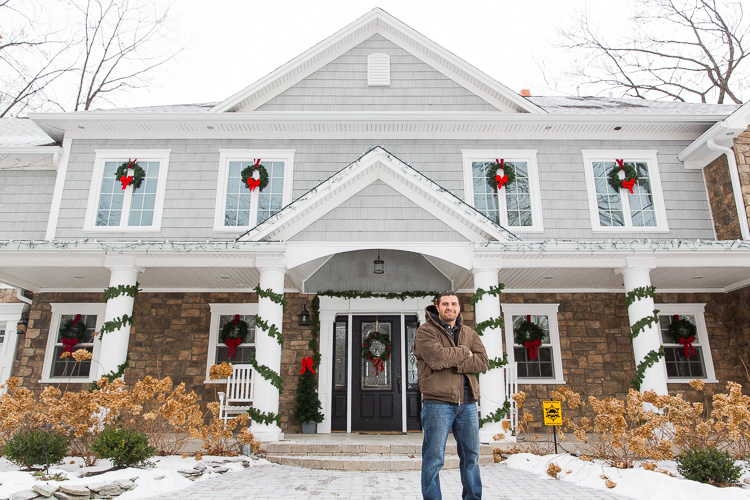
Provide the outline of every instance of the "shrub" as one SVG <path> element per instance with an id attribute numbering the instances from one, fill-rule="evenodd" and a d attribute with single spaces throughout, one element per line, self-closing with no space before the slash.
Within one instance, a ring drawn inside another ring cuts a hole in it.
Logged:
<path id="1" fill-rule="evenodd" d="M 709 447 L 706 449 L 692 448 L 684 451 L 678 456 L 676 460 L 680 474 L 687 479 L 698 481 L 703 483 L 720 484 L 731 484 L 736 483 L 742 473 L 742 467 L 735 464 L 734 460 L 728 452 L 724 451 L 720 451 L 713 447 Z"/>
<path id="2" fill-rule="evenodd" d="M 145 464 L 146 460 L 154 456 L 157 451 L 154 447 L 150 446 L 148 436 L 144 433 L 132 430 L 110 427 L 103 431 L 94 438 L 91 449 L 98 457 L 103 458 L 111 459 L 115 468 L 122 468 L 141 465 Z"/>
<path id="3" fill-rule="evenodd" d="M 35 465 L 43 466 L 46 471 L 50 466 L 61 462 L 65 456 L 71 440 L 69 436 L 60 432 L 41 428 L 30 430 L 22 430 L 5 442 L 3 448 L 4 455 L 12 462 L 29 470 Z"/>

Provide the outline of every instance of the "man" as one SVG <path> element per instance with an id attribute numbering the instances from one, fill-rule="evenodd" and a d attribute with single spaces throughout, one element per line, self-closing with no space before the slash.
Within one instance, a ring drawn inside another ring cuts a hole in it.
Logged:
<path id="1" fill-rule="evenodd" d="M 455 292 L 447 291 L 439 294 L 435 305 L 426 307 L 426 322 L 418 328 L 413 348 L 418 364 L 419 388 L 423 398 L 422 417 L 423 434 L 421 485 L 424 499 L 442 499 L 438 474 L 443 467 L 445 449 L 448 433 L 452 430 L 455 439 L 460 460 L 460 471 L 464 500 L 481 499 L 482 487 L 478 461 L 480 446 L 478 432 L 478 418 L 476 401 L 479 397 L 479 383 L 475 374 L 488 370 L 488 358 L 482 342 L 474 330 L 462 324 L 459 298 Z"/>

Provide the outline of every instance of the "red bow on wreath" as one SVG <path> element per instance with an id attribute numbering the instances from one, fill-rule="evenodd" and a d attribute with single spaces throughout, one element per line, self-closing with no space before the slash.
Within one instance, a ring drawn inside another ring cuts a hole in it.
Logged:
<path id="1" fill-rule="evenodd" d="M 503 186 L 505 184 L 509 181 L 507 175 L 502 175 L 498 174 L 495 176 L 495 180 L 498 184 L 498 185 L 497 189 L 500 190 Z M 497 163 L 501 164 L 499 168 L 504 170 L 504 159 L 496 159 L 496 163 Z"/>
<path id="2" fill-rule="evenodd" d="M 238 346 L 242 343 L 242 339 L 239 337 L 235 338 L 229 338 L 225 340 L 225 345 L 229 346 L 228 358 L 234 359 L 236 356 Z"/>
<path id="3" fill-rule="evenodd" d="M 251 177 L 247 179 L 248 188 L 252 191 L 257 187 L 260 185 L 260 179 L 256 179 Z M 256 159 L 255 162 L 254 167 L 256 172 L 261 161 L 261 159 Z"/>
<path id="4" fill-rule="evenodd" d="M 540 339 L 537 339 L 532 341 L 525 341 L 524 345 L 529 351 L 529 360 L 536 360 L 538 353 L 538 347 L 542 345 Z"/>
<path id="5" fill-rule="evenodd" d="M 133 176 L 122 176 L 120 177 L 120 181 L 122 184 L 122 190 L 126 189 L 129 184 L 133 182 L 134 178 Z"/>
<path id="6" fill-rule="evenodd" d="M 78 338 L 63 338 L 62 341 L 64 348 L 62 352 L 63 355 L 66 352 L 70 352 L 72 356 L 74 346 L 78 344 L 79 341 Z"/>
<path id="7" fill-rule="evenodd" d="M 370 358 L 374 366 L 375 370 L 375 376 L 379 376 L 378 375 L 380 371 L 384 371 L 384 364 L 383 360 L 378 357 L 374 357 L 376 358 Z"/>
<path id="8" fill-rule="evenodd" d="M 678 342 L 684 346 L 684 357 L 688 358 L 696 354 L 695 350 L 692 344 L 694 341 L 694 336 L 689 336 L 691 337 L 685 338 L 681 337 Z"/>
<path id="9" fill-rule="evenodd" d="M 309 356 L 305 357 L 303 357 L 301 361 L 301 373 L 299 374 L 304 374 L 306 370 L 310 370 L 314 375 L 316 373 L 315 372 L 313 368 L 313 359 Z"/>
<path id="10" fill-rule="evenodd" d="M 633 190 L 635 183 L 635 179 L 631 179 L 627 181 L 623 179 L 622 184 L 623 182 L 623 188 L 627 188 L 629 190 L 630 194 L 633 194 Z"/>

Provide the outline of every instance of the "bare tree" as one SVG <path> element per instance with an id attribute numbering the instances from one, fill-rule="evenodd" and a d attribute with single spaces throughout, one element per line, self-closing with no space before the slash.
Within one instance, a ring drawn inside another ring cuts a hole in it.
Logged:
<path id="1" fill-rule="evenodd" d="M 0 32 L 0 117 L 18 115 L 25 111 L 62 110 L 88 110 L 97 102 L 113 103 L 113 98 L 117 93 L 149 84 L 148 73 L 171 59 L 177 52 L 169 50 L 170 43 L 165 43 L 169 6 L 160 7 L 157 0 L 45 0 L 43 5 L 33 0 L 0 0 L 0 15 L 3 19 L 3 26 Z"/>
<path id="2" fill-rule="evenodd" d="M 696 100 L 724 103 L 727 98 L 736 103 L 741 103 L 741 92 L 748 88 L 748 57 L 750 53 L 750 21 L 745 18 L 741 1 L 693 0 L 638 0 L 639 12 L 627 23 L 619 24 L 607 32 L 591 24 L 586 13 L 580 14 L 571 27 L 562 30 L 563 46 L 585 53 L 570 75 L 585 85 L 612 90 L 620 88 L 627 96 L 642 98 L 657 96 L 670 98 L 680 101 Z"/>

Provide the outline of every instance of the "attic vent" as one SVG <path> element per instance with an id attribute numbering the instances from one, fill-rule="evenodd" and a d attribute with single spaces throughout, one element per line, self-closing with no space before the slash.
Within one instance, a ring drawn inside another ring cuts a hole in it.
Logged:
<path id="1" fill-rule="evenodd" d="M 390 58 L 388 54 L 380 53 L 375 53 L 368 56 L 368 86 L 390 86 Z"/>

